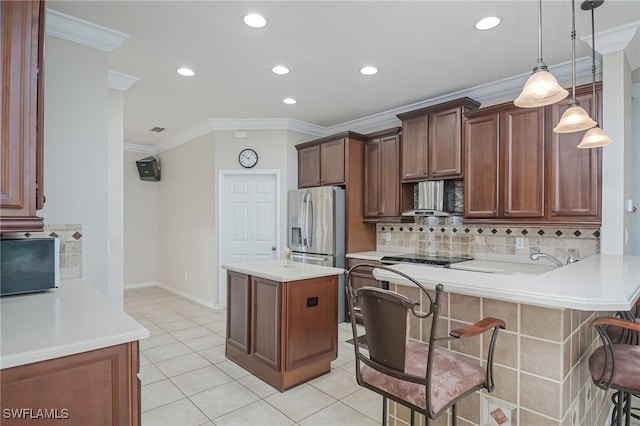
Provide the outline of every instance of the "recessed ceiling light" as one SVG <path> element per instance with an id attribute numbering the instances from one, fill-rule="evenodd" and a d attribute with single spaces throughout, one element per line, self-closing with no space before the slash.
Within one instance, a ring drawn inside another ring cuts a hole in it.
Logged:
<path id="1" fill-rule="evenodd" d="M 289 69 L 286 67 L 281 65 L 277 65 L 272 68 L 272 71 L 273 73 L 283 75 L 289 73 Z"/>
<path id="2" fill-rule="evenodd" d="M 377 73 L 378 71 L 378 69 L 376 67 L 372 66 L 366 66 L 362 68 L 361 67 L 360 73 L 364 75 L 373 75 Z"/>
<path id="3" fill-rule="evenodd" d="M 190 77 L 194 76 L 195 74 L 195 73 L 192 69 L 188 68 L 179 68 L 177 71 L 177 73 L 183 76 Z"/>
<path id="4" fill-rule="evenodd" d="M 286 104 L 287 104 L 291 105 L 296 103 L 297 101 L 295 99 L 291 98 L 284 98 L 282 102 Z"/>
<path id="5" fill-rule="evenodd" d="M 501 18 L 494 16 L 489 16 L 484 18 L 483 18 L 476 22 L 475 24 L 475 28 L 482 31 L 491 29 L 497 26 L 501 23 Z"/>
<path id="6" fill-rule="evenodd" d="M 258 14 L 254 13 L 250 13 L 250 14 L 245 15 L 243 19 L 246 25 L 247 25 L 254 28 L 261 28 L 265 26 L 266 24 L 266 19 L 262 16 Z"/>

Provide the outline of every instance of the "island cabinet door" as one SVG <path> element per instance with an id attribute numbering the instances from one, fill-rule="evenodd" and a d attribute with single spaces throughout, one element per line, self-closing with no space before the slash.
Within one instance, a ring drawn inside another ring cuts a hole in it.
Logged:
<path id="1" fill-rule="evenodd" d="M 228 287 L 227 294 L 227 343 L 248 354 L 250 349 L 249 343 L 250 321 L 250 289 L 249 275 L 228 271 L 227 276 L 227 283 Z"/>
<path id="2" fill-rule="evenodd" d="M 281 357 L 280 340 L 281 333 L 280 328 L 281 321 L 280 317 L 281 309 L 281 302 L 280 298 L 281 290 L 281 283 L 257 277 L 252 277 L 251 328 L 251 356 L 277 371 L 281 371 L 280 362 Z"/>
<path id="3" fill-rule="evenodd" d="M 289 371 L 328 358 L 332 359 L 336 357 L 337 343 L 337 318 L 338 280 L 337 276 L 330 276 L 300 281 L 296 281 L 285 283 L 285 337 L 285 369 Z"/>

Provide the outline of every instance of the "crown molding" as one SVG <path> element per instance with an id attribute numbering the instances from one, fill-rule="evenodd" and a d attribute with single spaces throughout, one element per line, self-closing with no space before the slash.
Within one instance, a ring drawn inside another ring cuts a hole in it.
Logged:
<path id="1" fill-rule="evenodd" d="M 146 154 L 154 155 L 157 153 L 155 148 L 152 146 L 139 144 L 125 143 L 124 146 L 124 151 L 131 152 Z"/>
<path id="2" fill-rule="evenodd" d="M 596 45 L 597 52 L 603 55 L 620 51 L 624 51 L 632 71 L 640 67 L 640 21 L 636 21 L 622 26 L 596 33 L 595 36 L 597 40 Z M 588 45 L 591 50 L 592 46 L 592 34 L 580 38 L 584 43 Z"/>
<path id="3" fill-rule="evenodd" d="M 321 126 L 290 118 L 264 118 L 262 119 L 208 119 L 209 123 L 214 130 L 283 130 L 294 131 L 315 136 L 326 136 L 326 128 Z"/>
<path id="4" fill-rule="evenodd" d="M 115 71 L 109 70 L 108 73 L 108 87 L 116 90 L 125 91 L 132 87 L 137 81 L 140 81 L 140 78 Z"/>
<path id="5" fill-rule="evenodd" d="M 156 152 L 159 153 L 166 151 L 191 141 L 213 131 L 214 129 L 211 125 L 210 120 L 204 119 L 191 128 L 187 129 L 161 141 L 153 146 Z"/>
<path id="6" fill-rule="evenodd" d="M 49 9 L 47 9 L 46 24 L 46 34 L 107 52 L 111 52 L 120 46 L 130 35 L 102 26 Z"/>

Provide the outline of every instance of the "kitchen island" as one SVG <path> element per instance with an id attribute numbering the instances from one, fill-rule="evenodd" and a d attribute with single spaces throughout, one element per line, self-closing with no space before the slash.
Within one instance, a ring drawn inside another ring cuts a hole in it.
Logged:
<path id="1" fill-rule="evenodd" d="M 111 305 L 103 295 L 80 279 L 62 280 L 60 288 L 38 293 L 5 297 L 0 300 L 1 334 L 0 366 L 1 398 L 4 425 L 49 424 L 80 425 L 140 425 L 140 396 L 138 340 L 149 336 L 149 332 L 124 312 Z"/>
<path id="2" fill-rule="evenodd" d="M 282 392 L 294 386 L 331 371 L 331 363 L 337 356 L 338 292 L 338 276 L 344 273 L 344 269 L 307 264 L 294 263 L 292 267 L 286 267 L 284 261 L 269 261 L 221 265 L 227 272 L 227 325 L 225 353 L 227 357 Z"/>
<path id="3" fill-rule="evenodd" d="M 484 261 L 461 262 L 451 269 L 403 264 L 391 266 L 413 277 L 430 289 L 441 282 L 445 291 L 441 316 L 442 334 L 488 316 L 503 318 L 508 328 L 501 332 L 497 343 L 494 367 L 496 387 L 492 394 L 484 392 L 472 395 L 459 403 L 458 415 L 472 424 L 487 425 L 496 423 L 490 413 L 499 410 L 507 420 L 500 425 L 581 425 L 588 426 L 604 424 L 611 405 L 608 393 L 593 386 L 588 367 L 588 359 L 595 348 L 601 344 L 598 335 L 588 324 L 599 315 L 613 315 L 616 311 L 629 310 L 640 295 L 640 257 L 597 255 L 561 268 L 547 268 L 546 272 L 535 265 Z M 389 282 L 391 290 L 404 294 L 414 300 L 422 297 L 414 285 L 388 271 L 376 269 L 373 275 L 379 280 Z M 446 342 L 451 349 L 478 359 L 486 352 L 487 340 L 477 342 L 471 340 Z M 429 325 L 414 318 L 411 326 L 413 339 L 428 340 Z M 389 414 L 406 421 L 404 411 L 391 409 Z M 425 307 L 429 301 L 422 298 L 421 302 Z"/>

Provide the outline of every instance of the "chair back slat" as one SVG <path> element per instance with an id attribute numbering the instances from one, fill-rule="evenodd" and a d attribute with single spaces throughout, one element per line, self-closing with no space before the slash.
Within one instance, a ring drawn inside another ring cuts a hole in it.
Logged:
<path id="1" fill-rule="evenodd" d="M 363 287 L 357 291 L 362 310 L 368 349 L 372 360 L 382 365 L 401 372 L 405 372 L 405 355 L 408 332 L 408 325 L 410 309 L 416 304 L 398 293 L 393 293 L 378 289 Z"/>

